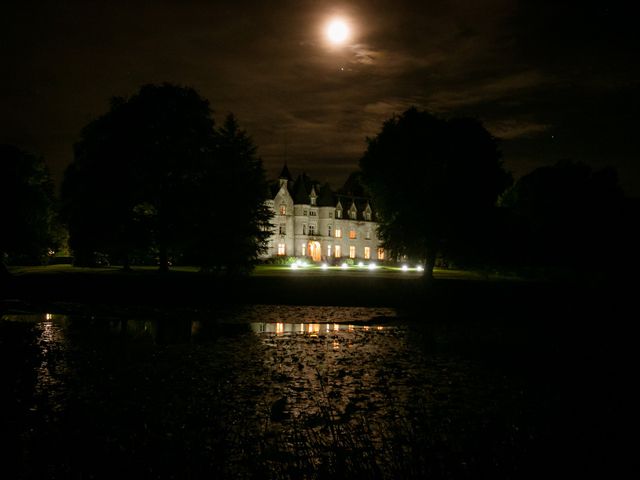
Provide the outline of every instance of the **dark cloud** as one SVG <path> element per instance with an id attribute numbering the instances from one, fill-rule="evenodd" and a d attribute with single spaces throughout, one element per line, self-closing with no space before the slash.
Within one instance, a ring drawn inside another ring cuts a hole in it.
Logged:
<path id="1" fill-rule="evenodd" d="M 57 1 L 22 2 L 5 8 L 0 22 L 5 73 L 2 77 L 0 141 L 14 143 L 43 154 L 58 179 L 72 156 L 72 145 L 83 125 L 107 109 L 110 96 L 132 94 L 143 83 L 168 81 L 193 86 L 210 101 L 217 119 L 232 110 L 256 141 L 269 172 L 276 176 L 285 158 L 292 167 L 337 184 L 354 168 L 366 145 L 365 137 L 374 135 L 386 118 L 414 104 L 445 116 L 469 115 L 480 118 L 494 135 L 501 137 L 506 164 L 518 175 L 565 157 L 586 161 L 595 166 L 611 164 L 619 168 L 624 186 L 629 193 L 640 194 L 638 163 L 640 141 L 634 131 L 638 114 L 638 62 L 634 59 L 638 43 L 628 6 L 613 1 L 600 4 L 514 0 L 346 1 L 336 3 L 308 0 L 274 2 L 180 1 Z M 328 46 L 322 37 L 322 24 L 335 13 L 347 16 L 355 31 L 349 44 L 339 48 Z"/>

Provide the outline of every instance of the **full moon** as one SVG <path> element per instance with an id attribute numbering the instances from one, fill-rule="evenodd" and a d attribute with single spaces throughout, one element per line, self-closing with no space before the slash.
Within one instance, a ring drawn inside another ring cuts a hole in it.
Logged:
<path id="1" fill-rule="evenodd" d="M 328 23 L 326 30 L 326 34 L 329 41 L 334 44 L 342 44 L 348 38 L 349 34 L 349 28 L 347 24 L 344 20 L 340 19 L 334 19 Z"/>

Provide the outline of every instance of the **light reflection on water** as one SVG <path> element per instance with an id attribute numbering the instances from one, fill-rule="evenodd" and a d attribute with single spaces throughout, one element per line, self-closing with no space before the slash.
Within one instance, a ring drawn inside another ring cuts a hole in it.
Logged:
<path id="1" fill-rule="evenodd" d="M 250 326 L 253 332 L 257 334 L 286 335 L 299 334 L 313 336 L 343 332 L 353 332 L 357 330 L 361 330 L 365 332 L 378 332 L 383 331 L 385 327 L 381 325 L 377 325 L 373 326 L 335 323 L 306 323 L 268 322 L 252 322 Z"/>

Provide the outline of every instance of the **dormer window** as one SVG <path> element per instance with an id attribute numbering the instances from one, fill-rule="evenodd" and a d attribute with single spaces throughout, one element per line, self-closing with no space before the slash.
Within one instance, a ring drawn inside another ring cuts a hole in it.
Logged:
<path id="1" fill-rule="evenodd" d="M 357 216 L 357 211 L 355 209 L 351 209 L 349 213 L 350 217 L 350 218 L 355 220 Z"/>
<path id="2" fill-rule="evenodd" d="M 341 217 L 342 219 L 342 211 L 341 209 L 337 209 L 336 212 L 336 218 L 340 219 Z"/>
<path id="3" fill-rule="evenodd" d="M 316 198 L 315 196 L 311 196 L 310 199 L 310 204 L 312 205 L 316 205 Z"/>
<path id="4" fill-rule="evenodd" d="M 281 203 L 279 211 L 280 215 L 286 215 L 286 205 Z"/>

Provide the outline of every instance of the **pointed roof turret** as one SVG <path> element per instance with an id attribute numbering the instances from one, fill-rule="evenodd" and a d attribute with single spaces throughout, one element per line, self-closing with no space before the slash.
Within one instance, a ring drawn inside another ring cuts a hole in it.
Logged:
<path id="1" fill-rule="evenodd" d="M 290 173 L 287 165 L 286 162 L 285 163 L 280 174 L 279 179 L 281 179 L 292 180 L 291 175 Z"/>

